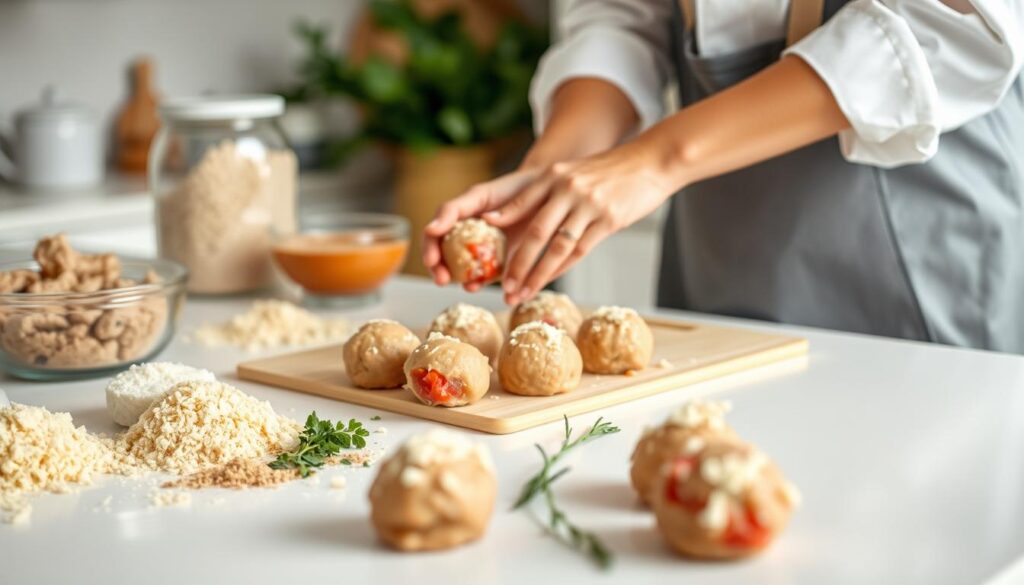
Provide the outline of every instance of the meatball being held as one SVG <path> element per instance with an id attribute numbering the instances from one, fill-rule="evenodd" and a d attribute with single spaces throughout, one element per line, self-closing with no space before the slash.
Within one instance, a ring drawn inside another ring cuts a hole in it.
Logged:
<path id="1" fill-rule="evenodd" d="M 444 236 L 441 245 L 444 261 L 450 272 L 453 281 L 465 284 L 488 284 L 499 279 L 504 263 L 506 240 L 502 231 L 480 219 L 466 219 L 456 223 L 450 232 Z"/>
<path id="2" fill-rule="evenodd" d="M 395 321 L 380 319 L 367 322 L 345 342 L 343 349 L 343 356 L 347 374 L 356 386 L 368 389 L 398 388 L 405 382 L 403 366 L 409 355 L 420 343 L 420 339 L 408 329 Z"/>
<path id="3" fill-rule="evenodd" d="M 491 369 L 487 359 L 478 349 L 457 339 L 434 332 L 430 334 L 427 341 L 412 351 L 404 367 L 406 386 L 419 400 L 428 405 L 451 407 L 472 404 L 484 396 L 489 389 Z"/>

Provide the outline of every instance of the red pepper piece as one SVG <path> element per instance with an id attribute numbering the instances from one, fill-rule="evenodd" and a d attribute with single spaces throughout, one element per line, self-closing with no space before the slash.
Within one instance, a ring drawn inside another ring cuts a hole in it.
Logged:
<path id="1" fill-rule="evenodd" d="M 672 469 L 666 485 L 666 492 L 665 496 L 668 501 L 676 504 L 692 512 L 697 512 L 703 509 L 706 504 L 706 498 L 697 498 L 683 497 L 679 492 L 680 485 L 693 473 L 696 468 L 696 458 L 689 456 L 680 456 L 675 459 L 672 464 Z"/>
<path id="2" fill-rule="evenodd" d="M 732 547 L 748 549 L 761 549 L 769 544 L 772 532 L 766 527 L 761 525 L 756 514 L 749 505 L 744 505 L 740 510 L 734 510 L 730 512 L 729 523 L 723 535 L 723 542 Z"/>
<path id="3" fill-rule="evenodd" d="M 468 282 L 482 284 L 491 281 L 499 274 L 500 268 L 497 257 L 496 249 L 494 245 L 489 243 L 477 243 L 471 242 L 466 245 L 467 249 L 476 262 L 475 266 L 467 269 L 465 279 Z"/>
<path id="4" fill-rule="evenodd" d="M 457 380 L 449 381 L 445 375 L 433 369 L 417 368 L 411 372 L 415 382 L 417 394 L 431 404 L 446 404 L 452 399 L 462 396 L 461 383 Z"/>

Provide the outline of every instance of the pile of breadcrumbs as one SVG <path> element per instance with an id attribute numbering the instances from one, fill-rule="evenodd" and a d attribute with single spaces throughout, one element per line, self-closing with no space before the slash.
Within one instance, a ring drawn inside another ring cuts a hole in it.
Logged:
<path id="1" fill-rule="evenodd" d="M 95 475 L 114 473 L 126 475 L 146 471 L 158 471 L 182 474 L 239 460 L 261 461 L 296 444 L 302 425 L 291 419 L 278 415 L 267 402 L 258 400 L 229 385 L 213 381 L 192 381 L 179 384 L 166 396 L 152 406 L 117 440 L 90 435 L 83 427 L 75 427 L 69 413 L 52 413 L 43 408 L 16 404 L 0 410 L 0 511 L 5 512 L 4 521 L 26 522 L 31 511 L 27 496 L 40 492 L 66 492 L 78 485 L 90 484 Z M 266 468 L 273 482 L 285 476 Z"/>
<path id="2" fill-rule="evenodd" d="M 7 512 L 5 519 L 12 522 L 26 521 L 31 510 L 27 496 L 42 491 L 61 493 L 72 491 L 75 485 L 90 484 L 94 476 L 106 473 L 128 473 L 131 467 L 116 450 L 112 441 L 89 434 L 84 427 L 75 427 L 69 413 L 52 413 L 44 408 L 13 403 L 10 407 L 0 409 L 0 511 Z"/>
<path id="3" fill-rule="evenodd" d="M 177 385 L 169 394 L 149 408 L 140 418 L 118 441 L 117 446 L 138 466 L 153 470 L 177 473 L 189 473 L 205 467 L 221 464 L 232 460 L 264 457 L 294 447 L 302 427 L 296 421 L 276 414 L 268 402 L 258 400 L 227 384 L 207 381 L 188 381 Z"/>

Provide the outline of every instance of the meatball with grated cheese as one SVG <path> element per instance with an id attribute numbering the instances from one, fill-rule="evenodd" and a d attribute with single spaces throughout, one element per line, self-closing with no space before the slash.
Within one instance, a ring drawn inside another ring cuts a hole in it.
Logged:
<path id="1" fill-rule="evenodd" d="M 383 463 L 370 489 L 371 521 L 380 539 L 391 547 L 404 551 L 417 551 L 447 549 L 478 539 L 485 533 L 492 514 L 496 498 L 497 482 L 489 453 L 483 445 L 471 442 L 463 436 L 441 430 L 435 430 L 428 433 L 411 437 L 393 456 Z"/>
<path id="2" fill-rule="evenodd" d="M 578 387 L 582 373 L 582 361 L 580 353 L 566 332 L 541 321 L 535 321 L 517 327 L 512 333 L 508 342 L 502 349 L 498 369 L 499 380 L 506 391 L 516 394 L 530 396 L 549 396 L 568 392 Z"/>
<path id="3" fill-rule="evenodd" d="M 344 344 L 343 355 L 347 374 L 356 386 L 367 389 L 384 389 L 401 387 L 405 380 L 403 366 L 409 355 L 420 343 L 419 338 L 408 329 L 395 321 L 385 320 L 374 320 L 366 323 Z"/>

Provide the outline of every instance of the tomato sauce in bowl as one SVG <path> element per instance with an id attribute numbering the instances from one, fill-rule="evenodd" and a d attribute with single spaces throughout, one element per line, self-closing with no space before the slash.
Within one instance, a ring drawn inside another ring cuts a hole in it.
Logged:
<path id="1" fill-rule="evenodd" d="M 309 294 L 320 296 L 364 295 L 373 293 L 403 265 L 409 246 L 407 221 L 400 217 L 381 214 L 338 214 L 332 216 L 317 216 L 304 223 L 301 233 L 279 236 L 272 247 L 272 255 L 276 264 L 288 278 L 299 285 Z"/>

